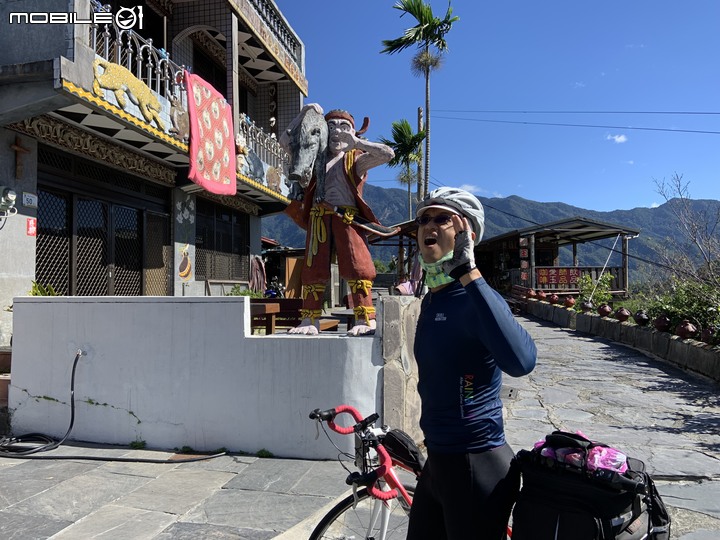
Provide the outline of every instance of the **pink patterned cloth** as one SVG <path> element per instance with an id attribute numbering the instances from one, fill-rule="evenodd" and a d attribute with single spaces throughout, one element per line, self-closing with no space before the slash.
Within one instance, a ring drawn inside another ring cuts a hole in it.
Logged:
<path id="1" fill-rule="evenodd" d="M 223 195 L 236 195 L 236 159 L 234 133 L 232 119 L 232 109 L 222 95 L 208 83 L 200 77 L 185 71 L 184 76 L 188 99 L 188 113 L 190 125 L 189 151 L 190 167 L 188 178 L 211 193 Z"/>

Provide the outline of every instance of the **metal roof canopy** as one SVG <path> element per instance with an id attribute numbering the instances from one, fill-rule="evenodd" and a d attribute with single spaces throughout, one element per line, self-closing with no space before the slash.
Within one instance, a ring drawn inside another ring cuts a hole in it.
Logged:
<path id="1" fill-rule="evenodd" d="M 551 241 L 559 246 L 582 243 L 619 236 L 631 238 L 637 237 L 641 231 L 618 225 L 601 222 L 577 216 L 545 224 L 536 225 L 529 227 L 508 232 L 482 241 L 479 246 L 516 237 L 534 236 L 536 241 L 545 242 Z"/>
<path id="2" fill-rule="evenodd" d="M 544 242 L 548 239 L 560 246 L 576 243 L 581 243 L 615 237 L 619 235 L 632 238 L 640 234 L 639 230 L 577 216 L 549 223 L 536 225 L 507 232 L 481 241 L 479 246 L 509 239 L 518 236 L 529 236 L 534 235 L 537 241 Z M 416 239 L 417 225 L 414 220 L 396 224 L 402 229 L 397 235 Z M 372 234 L 368 234 L 369 244 L 376 244 L 389 239 Z"/>

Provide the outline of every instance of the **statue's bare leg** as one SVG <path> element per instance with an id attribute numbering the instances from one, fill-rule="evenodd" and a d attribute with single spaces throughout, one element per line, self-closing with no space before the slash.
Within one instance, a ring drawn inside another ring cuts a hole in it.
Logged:
<path id="1" fill-rule="evenodd" d="M 319 335 L 319 322 L 317 319 L 313 322 L 311 318 L 304 318 L 301 323 L 297 327 L 289 329 L 288 333 L 292 334 L 307 335 Z"/>

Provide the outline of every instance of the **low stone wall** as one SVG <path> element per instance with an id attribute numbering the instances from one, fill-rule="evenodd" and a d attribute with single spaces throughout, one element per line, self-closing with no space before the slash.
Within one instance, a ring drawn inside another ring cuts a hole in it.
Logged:
<path id="1" fill-rule="evenodd" d="M 530 315 L 576 331 L 599 336 L 617 342 L 621 343 L 656 356 L 680 367 L 704 375 L 720 383 L 720 347 L 711 345 L 691 339 L 684 339 L 666 332 L 661 332 L 649 326 L 643 327 L 631 322 L 621 322 L 615 319 L 601 316 L 595 313 L 580 313 L 575 310 L 533 299 L 528 299 L 527 311 Z"/>

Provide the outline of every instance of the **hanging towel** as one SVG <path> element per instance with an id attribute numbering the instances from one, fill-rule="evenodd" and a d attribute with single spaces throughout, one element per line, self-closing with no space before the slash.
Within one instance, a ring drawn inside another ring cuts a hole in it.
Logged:
<path id="1" fill-rule="evenodd" d="M 190 125 L 189 150 L 190 170 L 188 176 L 190 180 L 212 193 L 223 195 L 236 195 L 236 159 L 234 135 L 232 120 L 232 109 L 222 95 L 208 83 L 200 77 L 185 71 L 185 83 L 188 99 L 188 113 Z"/>

